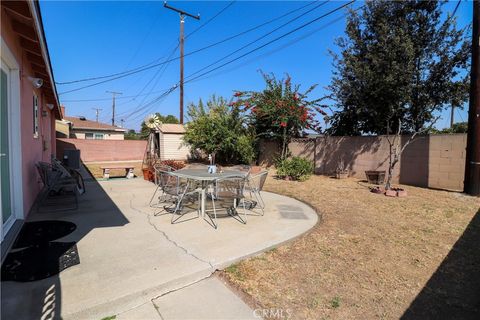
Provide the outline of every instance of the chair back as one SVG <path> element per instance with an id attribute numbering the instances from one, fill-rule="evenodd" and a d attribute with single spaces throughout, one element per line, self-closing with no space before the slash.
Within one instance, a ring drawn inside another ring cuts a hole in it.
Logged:
<path id="1" fill-rule="evenodd" d="M 174 196 L 179 196 L 186 193 L 193 191 L 194 186 L 189 179 L 179 177 L 175 175 L 171 172 L 163 171 L 161 175 L 161 182 L 163 191 L 167 194 Z"/>
<path id="2" fill-rule="evenodd" d="M 43 184 L 48 187 L 52 186 L 62 173 L 59 171 L 54 171 L 52 165 L 48 163 L 44 162 L 37 162 L 35 165 L 40 176 Z"/>
<path id="3" fill-rule="evenodd" d="M 262 172 L 248 176 L 248 185 L 252 190 L 257 191 L 262 191 L 262 190 L 268 174 L 268 171 L 262 171 Z"/>
<path id="4" fill-rule="evenodd" d="M 244 189 L 245 185 L 245 177 L 239 177 L 228 177 L 217 179 L 215 181 L 214 195 L 216 199 L 239 199 L 243 198 Z"/>
<path id="5" fill-rule="evenodd" d="M 72 175 L 68 169 L 64 167 L 64 166 L 58 159 L 54 158 L 52 158 L 52 169 L 60 172 L 61 176 L 64 177 L 72 177 Z"/>
<path id="6" fill-rule="evenodd" d="M 154 165 L 154 170 L 155 174 L 154 176 L 155 180 L 155 184 L 161 186 L 162 182 L 161 180 L 160 182 L 161 176 L 161 174 L 164 172 L 168 172 L 175 171 L 174 168 L 164 164 L 158 164 Z"/>

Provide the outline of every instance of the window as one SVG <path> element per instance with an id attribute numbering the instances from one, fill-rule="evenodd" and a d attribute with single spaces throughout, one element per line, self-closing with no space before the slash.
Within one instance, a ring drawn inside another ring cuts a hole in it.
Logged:
<path id="1" fill-rule="evenodd" d="M 38 138 L 39 134 L 39 122 L 38 115 L 39 117 L 38 110 L 38 98 L 34 93 L 33 98 L 33 134 L 34 138 Z"/>
<path id="2" fill-rule="evenodd" d="M 100 133 L 94 133 L 89 132 L 85 133 L 85 139 L 88 139 L 93 140 L 91 139 L 99 140 L 103 140 L 104 138 L 104 134 Z"/>

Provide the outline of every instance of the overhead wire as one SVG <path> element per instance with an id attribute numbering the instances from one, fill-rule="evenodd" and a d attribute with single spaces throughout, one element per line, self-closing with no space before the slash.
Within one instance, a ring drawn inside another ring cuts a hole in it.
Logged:
<path id="1" fill-rule="evenodd" d="M 125 71 L 107 75 L 62 82 L 54 82 L 58 85 L 64 85 L 82 82 L 85 82 L 103 79 L 108 79 L 99 82 L 60 93 L 63 94 L 80 90 L 97 85 L 112 81 L 157 67 L 158 66 L 180 59 L 180 57 L 176 57 L 174 58 L 165 60 L 159 63 L 154 63 L 160 59 L 157 59 L 147 64 Z M 206 46 L 192 51 L 185 54 L 184 57 L 192 55 L 224 43 L 248 33 L 249 33 L 262 27 L 276 21 L 305 8 L 317 2 L 317 0 L 285 13 L 279 16 L 257 25 L 234 35 L 230 36 Z"/>
<path id="2" fill-rule="evenodd" d="M 191 74 L 186 78 L 191 77 L 216 64 L 232 56 L 236 53 L 239 52 L 253 44 L 254 44 L 263 39 L 274 33 L 284 27 L 305 16 L 304 15 L 312 12 L 317 9 L 326 4 L 330 0 L 326 0 L 314 7 L 305 12 L 303 12 L 299 15 L 298 15 L 279 26 L 244 45 L 241 47 L 231 52 L 217 60 Z"/>
<path id="3" fill-rule="evenodd" d="M 357 0 L 353 0 L 349 2 L 329 11 L 329 12 L 325 13 L 314 19 L 297 27 L 292 30 L 281 35 L 245 53 L 222 64 L 212 69 L 206 71 L 197 76 L 185 81 L 187 83 L 195 80 L 203 76 L 221 68 L 234 62 L 257 51 L 279 40 L 284 38 L 289 35 L 302 29 L 338 11 L 355 2 Z"/>

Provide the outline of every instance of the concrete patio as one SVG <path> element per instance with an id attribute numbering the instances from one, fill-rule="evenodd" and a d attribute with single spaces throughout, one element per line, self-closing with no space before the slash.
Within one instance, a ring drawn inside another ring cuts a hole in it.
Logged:
<path id="1" fill-rule="evenodd" d="M 112 179 L 108 181 L 87 181 L 87 194 L 79 197 L 79 210 L 52 213 L 32 214 L 29 220 L 66 220 L 77 224 L 75 232 L 57 241 L 76 241 L 80 258 L 80 264 L 64 270 L 57 276 L 34 282 L 2 282 L 2 319 L 98 319 L 113 315 L 126 319 L 145 318 L 172 319 L 182 318 L 185 297 L 194 296 L 201 292 L 207 297 L 217 294 L 224 297 L 222 285 L 214 278 L 209 278 L 215 270 L 223 268 L 239 260 L 269 249 L 304 233 L 316 224 L 318 216 L 310 207 L 294 199 L 270 193 L 263 193 L 267 205 L 264 216 L 249 216 L 246 226 L 231 217 L 218 218 L 219 229 L 215 230 L 207 222 L 193 214 L 191 220 L 172 225 L 170 221 L 170 215 L 154 215 L 160 210 L 151 208 L 147 205 L 156 186 L 137 177 L 136 179 Z M 223 311 L 218 311 L 217 318 L 245 319 L 249 309 L 234 293 L 223 305 Z M 206 306 L 198 299 L 187 299 L 191 302 L 190 311 L 195 310 L 195 305 L 204 311 L 193 313 L 198 318 L 215 318 L 215 314 L 205 314 Z M 184 318 L 193 316 L 183 313 Z"/>

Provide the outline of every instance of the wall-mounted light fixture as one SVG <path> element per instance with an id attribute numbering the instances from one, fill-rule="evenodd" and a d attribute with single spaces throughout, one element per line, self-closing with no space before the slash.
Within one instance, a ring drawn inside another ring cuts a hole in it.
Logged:
<path id="1" fill-rule="evenodd" d="M 46 105 L 49 110 L 53 110 L 54 109 L 54 105 L 52 104 L 46 104 Z"/>
<path id="2" fill-rule="evenodd" d="M 42 87 L 43 83 L 43 79 L 39 78 L 35 78 L 35 77 L 28 76 L 28 80 L 31 82 L 34 87 L 34 88 L 38 89 L 38 88 Z"/>

